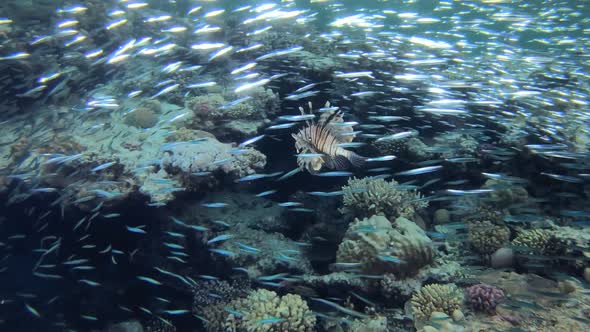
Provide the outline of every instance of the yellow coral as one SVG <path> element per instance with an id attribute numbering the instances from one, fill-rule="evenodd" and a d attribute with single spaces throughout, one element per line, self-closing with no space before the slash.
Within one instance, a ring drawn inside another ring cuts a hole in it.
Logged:
<path id="1" fill-rule="evenodd" d="M 306 303 L 299 295 L 290 294 L 280 297 L 274 292 L 263 289 L 252 291 L 246 298 L 234 300 L 225 305 L 217 305 L 204 310 L 204 316 L 208 321 L 206 325 L 207 331 L 266 332 L 309 332 L 314 331 L 316 320 L 315 316 Z"/>
<path id="2" fill-rule="evenodd" d="M 423 287 L 411 297 L 412 312 L 416 320 L 420 321 L 424 321 L 428 320 L 433 312 L 441 312 L 451 316 L 455 310 L 459 310 L 461 306 L 463 294 L 454 284 L 432 284 Z"/>
<path id="3" fill-rule="evenodd" d="M 519 247 L 525 247 L 543 254 L 557 254 L 563 250 L 563 241 L 557 238 L 552 230 L 542 229 L 536 229 L 534 230 L 526 230 L 521 232 L 512 242 L 513 245 Z"/>

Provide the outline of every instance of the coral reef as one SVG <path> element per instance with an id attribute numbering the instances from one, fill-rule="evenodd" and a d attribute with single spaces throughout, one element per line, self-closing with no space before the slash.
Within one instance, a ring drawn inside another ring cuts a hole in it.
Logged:
<path id="1" fill-rule="evenodd" d="M 404 153 L 408 150 L 408 141 L 412 138 L 405 138 L 407 139 L 395 140 L 386 140 L 375 142 L 375 148 L 383 155 L 394 155 L 398 156 Z"/>
<path id="2" fill-rule="evenodd" d="M 257 169 L 261 169 L 266 164 L 266 157 L 261 153 L 253 149 L 248 149 L 244 151 L 238 151 L 232 148 L 230 144 L 225 144 L 208 137 L 206 137 L 195 143 L 190 142 L 171 144 L 165 151 L 165 155 L 162 161 L 162 165 L 171 171 L 168 173 L 181 173 L 189 175 L 192 173 L 220 171 L 238 178 L 255 173 Z"/>
<path id="3" fill-rule="evenodd" d="M 387 318 L 383 316 L 377 316 L 361 319 L 356 319 L 352 321 L 352 322 L 346 331 L 353 332 L 387 332 L 388 330 L 387 322 Z"/>
<path id="4" fill-rule="evenodd" d="M 487 220 L 477 222 L 473 222 L 469 223 L 468 234 L 469 242 L 472 248 L 477 252 L 483 255 L 490 255 L 508 243 L 510 236 L 510 231 L 507 226 L 496 225 Z"/>
<path id="5" fill-rule="evenodd" d="M 490 285 L 482 284 L 476 284 L 465 289 L 466 301 L 474 310 L 486 312 L 491 314 L 495 313 L 496 308 L 499 303 L 505 298 L 505 294 L 502 290 L 496 287 Z"/>
<path id="6" fill-rule="evenodd" d="M 310 332 L 314 331 L 316 320 L 315 316 L 306 303 L 299 295 L 289 294 L 278 296 L 275 292 L 262 289 L 251 292 L 247 297 L 231 301 L 227 303 L 206 308 L 204 314 L 207 331 L 215 332 L 229 330 L 239 332 Z"/>
<path id="7" fill-rule="evenodd" d="M 239 102 L 235 103 L 231 100 L 239 100 L 236 96 L 227 97 L 220 93 L 212 93 L 205 95 L 201 95 L 190 98 L 186 103 L 186 107 L 193 111 L 193 117 L 187 125 L 191 128 L 212 131 L 216 137 L 225 138 L 230 138 L 231 134 L 240 139 L 249 136 L 256 134 L 261 127 L 268 122 L 268 117 L 278 112 L 279 108 L 279 101 L 278 96 L 272 90 L 261 88 L 257 88 L 250 92 L 248 98 Z"/>
<path id="8" fill-rule="evenodd" d="M 412 308 L 412 312 L 416 320 L 425 321 L 429 319 L 434 312 L 442 312 L 450 316 L 453 316 L 456 310 L 460 310 L 463 297 L 459 289 L 453 284 L 431 284 L 423 287 L 416 293 L 412 297 L 411 302 Z"/>
<path id="9" fill-rule="evenodd" d="M 391 273 L 398 275 L 413 275 L 422 267 L 433 261 L 434 251 L 430 240 L 416 224 L 404 218 L 397 218 L 393 224 L 383 216 L 374 216 L 363 220 L 356 219 L 349 227 L 342 242 L 338 247 L 337 258 L 337 263 L 360 263 L 363 271 L 370 274 Z"/>
<path id="10" fill-rule="evenodd" d="M 225 302 L 229 299 L 234 299 L 247 296 L 250 290 L 250 282 L 246 279 L 242 278 L 229 281 L 221 280 L 206 280 L 197 282 L 191 289 L 193 296 L 192 311 L 195 313 L 200 314 L 206 307 Z"/>
<path id="11" fill-rule="evenodd" d="M 475 156 L 479 145 L 478 139 L 470 134 L 465 133 L 460 130 L 455 130 L 436 137 L 435 136 L 436 144 L 433 146 L 428 148 L 429 151 L 439 153 L 445 158 L 450 158 L 457 155 L 470 156 Z"/>
<path id="12" fill-rule="evenodd" d="M 280 232 L 284 233 L 288 231 L 291 225 L 282 219 L 285 209 L 270 199 L 256 197 L 251 194 L 239 192 L 229 192 L 212 192 L 203 197 L 204 201 L 216 202 L 222 201 L 228 204 L 224 209 L 215 209 L 205 210 L 195 202 L 191 207 L 186 209 L 184 215 L 185 219 L 193 221 L 199 224 L 206 224 L 213 226 L 215 220 L 221 220 L 232 227 L 235 226 L 245 226 L 251 229 L 260 230 L 267 232 Z"/>
<path id="13" fill-rule="evenodd" d="M 398 184 L 395 180 L 387 181 L 382 179 L 364 178 L 353 178 L 348 180 L 348 184 L 342 187 L 343 195 L 343 202 L 344 206 L 341 210 L 342 213 L 348 214 L 358 218 L 364 218 L 379 214 L 385 215 L 388 219 L 393 220 L 399 217 L 412 218 L 417 211 L 428 206 L 426 201 L 420 200 L 421 196 L 414 190 L 406 190 L 397 188 Z"/>
<path id="14" fill-rule="evenodd" d="M 426 160 L 432 157 L 433 154 L 430 151 L 428 146 L 418 138 L 412 137 L 408 139 L 406 145 L 406 149 L 408 154 L 412 159 L 421 160 Z"/>
<path id="15" fill-rule="evenodd" d="M 496 306 L 495 315 L 478 314 L 464 321 L 465 329 L 469 331 L 494 330 L 508 330 L 516 327 L 526 331 L 581 331 L 587 326 L 589 318 L 588 313 L 590 309 L 590 300 L 586 294 L 577 290 L 567 294 L 560 291 L 558 282 L 533 274 L 523 274 L 493 270 L 488 270 L 478 274 L 477 279 L 482 283 L 502 289 L 506 298 Z"/>
<path id="16" fill-rule="evenodd" d="M 249 228 L 245 225 L 237 225 L 233 226 L 232 231 L 234 235 L 232 242 L 225 242 L 219 247 L 232 252 L 236 254 L 230 257 L 223 257 L 238 266 L 247 267 L 249 276 L 253 278 L 263 275 L 274 273 L 279 270 L 287 269 L 295 271 L 299 273 L 308 273 L 312 271 L 311 265 L 300 246 L 280 233 L 271 233 Z M 245 250 L 243 245 L 254 248 L 257 250 Z"/>
<path id="17" fill-rule="evenodd" d="M 420 269 L 417 274 L 410 277 L 400 278 L 400 276 L 393 274 L 384 274 L 379 283 L 380 290 L 384 297 L 390 299 L 402 299 L 407 300 L 416 292 L 420 289 L 423 284 L 434 281 L 438 283 L 451 283 L 465 277 L 463 269 L 459 263 L 449 257 L 442 255 L 437 255 L 434 262 Z"/>
<path id="18" fill-rule="evenodd" d="M 153 318 L 151 319 L 145 323 L 145 326 L 144 331 L 147 332 L 175 332 L 177 331 L 176 327 L 169 322 L 168 321 L 164 322 L 162 319 L 158 318 Z"/>

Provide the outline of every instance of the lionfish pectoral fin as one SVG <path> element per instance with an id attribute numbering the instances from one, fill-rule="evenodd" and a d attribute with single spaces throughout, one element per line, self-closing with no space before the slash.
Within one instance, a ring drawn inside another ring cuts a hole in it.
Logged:
<path id="1" fill-rule="evenodd" d="M 347 158 L 343 156 L 338 155 L 334 157 L 326 157 L 325 160 L 325 164 L 328 168 L 332 169 L 343 170 L 349 169 L 351 165 L 351 163 Z"/>
<path id="2" fill-rule="evenodd" d="M 363 167 L 365 165 L 367 158 L 364 157 L 357 154 L 353 152 L 351 152 L 349 158 L 348 156 L 348 160 L 354 167 L 359 168 Z"/>

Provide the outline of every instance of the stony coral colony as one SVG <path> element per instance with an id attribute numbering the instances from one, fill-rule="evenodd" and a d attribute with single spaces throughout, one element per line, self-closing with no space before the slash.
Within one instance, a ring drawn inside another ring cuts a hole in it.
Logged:
<path id="1" fill-rule="evenodd" d="M 61 6 L 52 1 L 27 2 L 8 0 L 0 4 L 0 73 L 1 96 L 0 191 L 4 204 L 0 212 L 0 279 L 14 291 L 0 299 L 1 330 L 208 331 L 580 331 L 590 324 L 590 302 L 584 291 L 590 281 L 588 211 L 589 183 L 588 68 L 580 54 L 587 54 L 588 38 L 573 35 L 544 37 L 547 31 L 565 33 L 585 23 L 577 7 L 552 1 L 542 6 L 494 1 L 443 3 L 426 16 L 408 4 L 398 11 L 380 7 L 354 8 L 328 0 L 308 5 L 287 1 L 222 8 L 221 1 L 82 1 Z M 525 30 L 541 36 L 529 42 L 552 46 L 544 52 L 515 43 Z M 507 34 L 481 27 L 504 26 Z"/>

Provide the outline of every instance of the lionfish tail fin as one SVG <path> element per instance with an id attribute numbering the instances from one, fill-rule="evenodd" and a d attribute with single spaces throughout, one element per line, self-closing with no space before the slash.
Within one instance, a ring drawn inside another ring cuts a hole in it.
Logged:
<path id="1" fill-rule="evenodd" d="M 353 166 L 357 168 L 360 168 L 364 166 L 367 161 L 367 158 L 359 155 L 353 152 L 351 152 L 349 157 L 348 158 L 348 159 Z"/>

